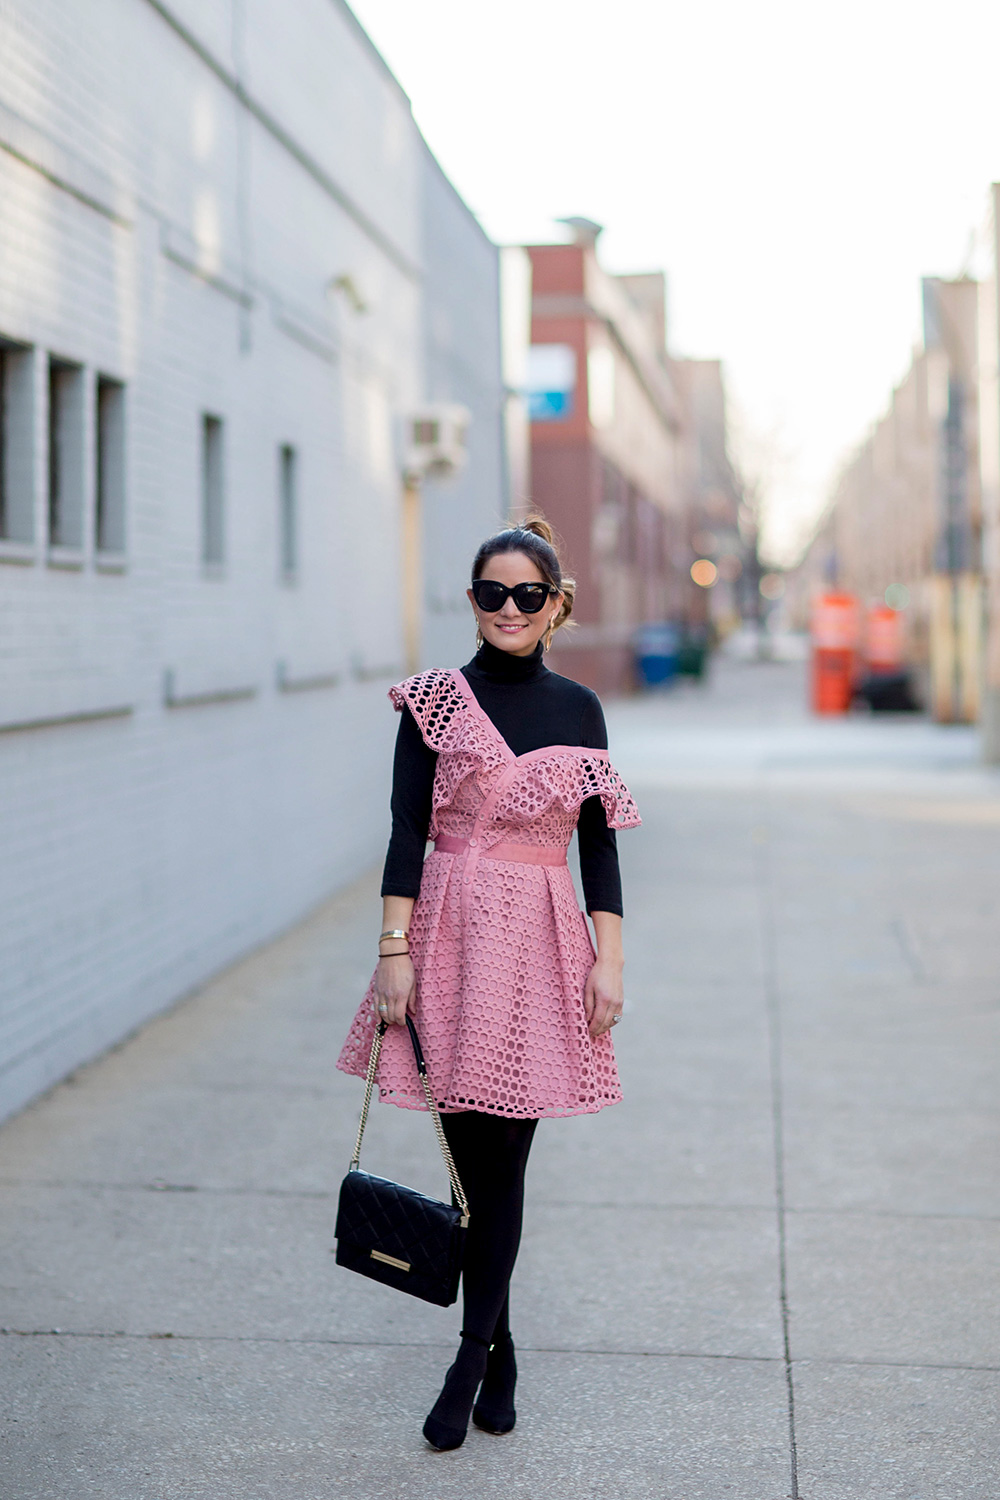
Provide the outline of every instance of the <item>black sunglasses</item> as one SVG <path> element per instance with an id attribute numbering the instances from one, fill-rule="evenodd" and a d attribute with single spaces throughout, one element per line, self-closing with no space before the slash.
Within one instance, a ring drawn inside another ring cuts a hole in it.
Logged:
<path id="1" fill-rule="evenodd" d="M 480 609 L 487 613 L 494 613 L 501 610 L 508 597 L 512 597 L 519 611 L 526 614 L 534 614 L 540 612 L 549 596 L 558 594 L 560 590 L 548 584 L 524 582 L 510 588 L 498 582 L 481 578 L 473 580 L 471 586 L 476 603 Z"/>

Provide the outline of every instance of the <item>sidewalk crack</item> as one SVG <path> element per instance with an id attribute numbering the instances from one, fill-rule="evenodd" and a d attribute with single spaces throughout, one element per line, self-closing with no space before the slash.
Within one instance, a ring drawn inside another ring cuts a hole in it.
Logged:
<path id="1" fill-rule="evenodd" d="M 790 1317 L 788 1293 L 784 1139 L 781 1017 L 772 875 L 770 855 L 772 825 L 767 807 L 760 826 L 754 829 L 752 844 L 760 917 L 763 984 L 767 1021 L 771 1087 L 778 1253 L 779 1298 L 789 1434 L 790 1500 L 799 1500 L 794 1370 L 790 1339 Z"/>

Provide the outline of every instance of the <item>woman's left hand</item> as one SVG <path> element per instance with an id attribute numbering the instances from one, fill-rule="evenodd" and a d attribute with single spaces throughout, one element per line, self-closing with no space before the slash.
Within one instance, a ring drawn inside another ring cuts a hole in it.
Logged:
<path id="1" fill-rule="evenodd" d="M 623 982 L 621 962 L 598 956 L 587 978 L 584 995 L 585 1012 L 591 1037 L 596 1037 L 611 1029 L 621 1015 L 623 1004 Z"/>

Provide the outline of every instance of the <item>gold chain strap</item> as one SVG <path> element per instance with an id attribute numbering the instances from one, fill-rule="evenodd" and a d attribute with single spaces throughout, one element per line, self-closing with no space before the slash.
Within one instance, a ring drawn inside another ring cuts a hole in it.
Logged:
<path id="1" fill-rule="evenodd" d="M 363 1136 L 365 1131 L 375 1080 L 377 1067 L 381 1051 L 385 1027 L 385 1023 L 380 1023 L 374 1034 L 367 1071 L 365 1091 L 357 1136 L 349 1170 L 358 1170 Z"/>
<path id="2" fill-rule="evenodd" d="M 469 1218 L 469 1206 L 456 1166 L 441 1123 L 439 1111 L 435 1101 L 425 1072 L 418 1072 L 451 1186 L 463 1216 L 463 1226 L 467 1226 Z M 349 1170 L 358 1170 L 362 1143 L 367 1121 L 386 1024 L 380 1022 L 374 1034 L 366 1077 L 365 1091 L 355 1146 L 351 1160 Z"/>
<path id="3" fill-rule="evenodd" d="M 442 1126 L 438 1109 L 432 1095 L 426 1074 L 420 1074 L 421 1080 L 425 1094 L 452 1189 L 462 1211 L 463 1220 L 466 1226 L 469 1218 L 469 1208 L 454 1160 Z"/>

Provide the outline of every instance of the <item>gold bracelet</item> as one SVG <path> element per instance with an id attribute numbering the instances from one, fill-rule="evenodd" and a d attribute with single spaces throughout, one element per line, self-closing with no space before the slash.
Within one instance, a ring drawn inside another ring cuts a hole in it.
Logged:
<path id="1" fill-rule="evenodd" d="M 380 935 L 379 942 L 385 939 L 393 938 L 394 939 L 404 939 L 408 940 L 409 934 L 407 930 L 399 929 L 384 930 Z"/>

